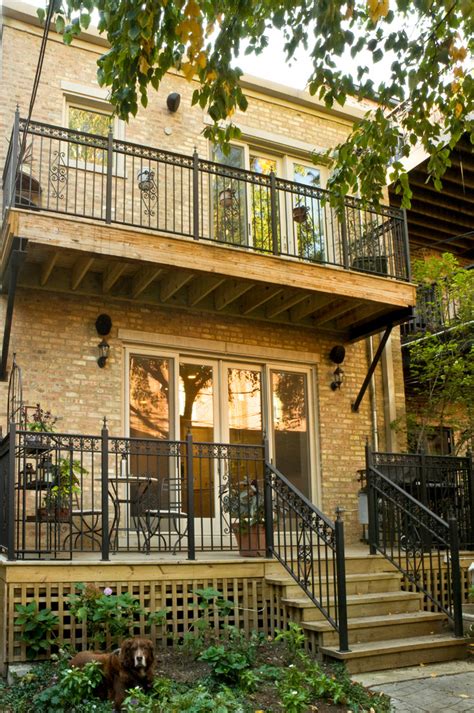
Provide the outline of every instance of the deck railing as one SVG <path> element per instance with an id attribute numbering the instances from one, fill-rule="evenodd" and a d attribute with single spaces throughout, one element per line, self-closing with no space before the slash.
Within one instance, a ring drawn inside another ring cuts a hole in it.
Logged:
<path id="1" fill-rule="evenodd" d="M 448 330 L 454 326 L 462 324 L 464 320 L 460 310 L 459 303 L 455 296 L 442 285 L 422 285 L 418 287 L 416 301 L 413 318 L 401 325 L 401 333 L 402 341 L 407 342 L 429 333 L 436 334 Z"/>
<path id="2" fill-rule="evenodd" d="M 440 610 L 453 620 L 455 636 L 463 636 L 461 579 L 459 559 L 459 536 L 456 518 L 451 515 L 447 521 L 437 515 L 390 477 L 381 471 L 374 454 L 367 449 L 366 469 L 369 523 L 368 534 L 371 553 L 379 552 L 395 565 L 408 581 Z M 446 591 L 440 591 L 438 576 L 444 565 L 446 569 Z"/>
<path id="3" fill-rule="evenodd" d="M 13 170 L 19 154 L 19 143 L 27 124 L 17 117 L 3 174 L 4 210 L 12 206 L 88 218 L 112 224 L 122 224 L 173 235 L 224 244 L 239 248 L 366 272 L 404 280 L 409 279 L 407 235 L 403 212 L 395 208 L 366 206 L 357 198 L 345 197 L 343 210 L 339 212 L 329 206 L 329 193 L 318 186 L 285 180 L 272 173 L 266 175 L 205 160 L 196 153 L 190 156 L 113 139 L 111 134 L 107 137 L 85 133 L 32 121 L 27 128 L 26 148 L 18 163 L 18 171 Z"/>
<path id="4" fill-rule="evenodd" d="M 457 522 L 460 547 L 474 549 L 474 477 L 471 453 L 464 456 L 448 456 L 428 455 L 424 452 L 415 454 L 391 453 L 374 452 L 370 454 L 374 466 L 383 474 L 446 522 L 453 516 Z"/>
<path id="5" fill-rule="evenodd" d="M 269 463 L 265 444 L 257 445 L 194 442 L 191 435 L 180 441 L 110 437 L 105 421 L 100 435 L 65 434 L 22 430 L 12 421 L 9 433 L 0 445 L 0 494 L 3 506 L 0 510 L 0 550 L 11 560 L 51 559 L 68 561 L 93 556 L 107 560 L 114 554 L 135 552 L 143 555 L 182 554 L 194 561 L 197 552 L 232 552 L 248 557 L 263 556 L 276 557 L 339 633 L 341 650 L 347 650 L 347 619 L 345 586 L 343 522 L 339 519 L 334 524 Z"/>

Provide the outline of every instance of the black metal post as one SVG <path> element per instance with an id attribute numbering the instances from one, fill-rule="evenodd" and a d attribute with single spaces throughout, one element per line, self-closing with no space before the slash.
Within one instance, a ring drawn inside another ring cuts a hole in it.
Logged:
<path id="1" fill-rule="evenodd" d="M 10 158 L 10 184 L 8 188 L 9 194 L 8 196 L 7 207 L 10 207 L 15 204 L 16 182 L 19 169 L 18 161 L 19 139 L 19 129 L 20 121 L 19 108 L 18 105 L 15 111 L 12 139 L 12 144 Z"/>
<path id="2" fill-rule="evenodd" d="M 21 252 L 15 249 L 11 254 L 9 263 L 8 286 L 8 296 L 7 300 L 1 356 L 0 359 L 0 380 L 6 380 L 7 372 L 7 365 L 10 339 L 15 299 L 17 282 L 22 257 Z"/>
<path id="3" fill-rule="evenodd" d="M 101 516 L 102 538 L 102 560 L 109 561 L 109 550 L 110 546 L 109 537 L 109 498 L 108 475 L 108 463 L 109 441 L 109 437 L 106 418 L 104 416 L 103 426 L 101 434 L 101 502 L 102 512 Z"/>
<path id="4" fill-rule="evenodd" d="M 277 255 L 279 254 L 278 233 L 278 221 L 277 200 L 276 177 L 273 171 L 270 174 L 270 199 L 271 221 L 272 246 L 273 250 L 273 254 Z"/>
<path id="5" fill-rule="evenodd" d="M 188 560 L 196 560 L 195 551 L 195 530 L 194 507 L 194 478 L 193 455 L 193 440 L 192 435 L 189 431 L 186 438 L 186 450 L 187 472 L 187 527 L 188 549 Z"/>
<path id="6" fill-rule="evenodd" d="M 405 262 L 405 272 L 407 281 L 411 282 L 412 277 L 411 276 L 410 252 L 409 245 L 409 237 L 406 210 L 402 208 L 403 218 L 403 247 Z"/>
<path id="7" fill-rule="evenodd" d="M 196 149 L 194 149 L 193 156 L 193 237 L 195 240 L 199 240 L 199 158 Z"/>
<path id="8" fill-rule="evenodd" d="M 469 502 L 469 530 L 468 541 L 470 549 L 474 549 L 474 480 L 473 459 L 473 455 L 471 451 L 467 451 L 466 455 L 467 459 L 467 476 L 468 480 Z"/>
<path id="9" fill-rule="evenodd" d="M 463 637 L 462 603 L 461 575 L 459 557 L 459 545 L 458 526 L 456 518 L 452 517 L 449 520 L 451 555 L 451 569 L 452 587 L 453 605 L 454 627 L 454 633 L 456 637 Z"/>
<path id="10" fill-rule="evenodd" d="M 268 440 L 265 436 L 264 441 L 264 460 L 263 464 L 264 476 L 264 506 L 265 528 L 266 552 L 266 557 L 271 558 L 273 555 L 273 503 L 271 481 L 271 472 L 268 467 L 269 463 L 269 455 Z"/>
<path id="11" fill-rule="evenodd" d="M 113 169 L 113 136 L 111 128 L 108 133 L 107 156 L 106 190 L 106 223 L 110 224 L 112 221 L 112 191 Z"/>
<path id="12" fill-rule="evenodd" d="M 349 651 L 347 613 L 347 599 L 346 586 L 345 563 L 344 528 L 344 524 L 341 517 L 342 509 L 337 508 L 336 512 L 335 531 L 336 565 L 337 587 L 334 588 L 337 593 L 338 625 L 339 629 L 339 651 L 344 652 Z"/>
<path id="13" fill-rule="evenodd" d="M 349 250 L 347 234 L 346 209 L 344 204 L 340 218 L 341 224 L 342 253 L 344 268 L 349 269 L 350 266 L 349 261 Z"/>
<path id="14" fill-rule="evenodd" d="M 372 464 L 372 454 L 368 440 L 367 440 L 365 448 L 366 460 L 366 480 L 367 488 L 368 510 L 368 529 L 369 549 L 370 555 L 375 555 L 377 551 L 376 549 L 378 525 L 377 520 L 377 501 L 373 484 L 373 475 L 371 470 Z"/>
<path id="15" fill-rule="evenodd" d="M 8 478 L 6 491 L 7 503 L 7 557 L 9 561 L 16 559 L 15 554 L 15 481 L 16 460 L 15 456 L 16 440 L 16 425 L 13 420 L 10 423 L 8 454 Z"/>

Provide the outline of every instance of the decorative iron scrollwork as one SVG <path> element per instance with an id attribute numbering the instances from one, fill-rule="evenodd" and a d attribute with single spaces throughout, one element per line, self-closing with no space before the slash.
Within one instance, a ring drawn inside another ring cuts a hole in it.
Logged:
<path id="1" fill-rule="evenodd" d="M 68 175 L 68 168 L 64 160 L 65 152 L 58 150 L 53 152 L 54 159 L 51 165 L 49 173 L 49 178 L 52 189 L 52 196 L 61 200 L 65 197 L 63 191 L 67 185 Z"/>

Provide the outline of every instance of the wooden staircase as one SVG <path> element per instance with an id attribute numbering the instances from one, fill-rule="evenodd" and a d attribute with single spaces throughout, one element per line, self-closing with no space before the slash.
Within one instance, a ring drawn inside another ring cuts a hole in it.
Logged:
<path id="1" fill-rule="evenodd" d="M 349 642 L 350 652 L 338 651 L 338 634 L 291 576 L 276 562 L 267 567 L 266 584 L 272 587 L 284 620 L 298 622 L 305 632 L 310 649 L 325 659 L 343 661 L 351 673 L 378 670 L 465 658 L 468 651 L 465 639 L 454 638 L 450 621 L 445 614 L 423 611 L 423 594 L 401 591 L 401 573 L 381 556 L 362 553 L 346 555 L 346 576 Z M 330 577 L 328 584 L 330 590 L 333 581 Z M 328 597 L 334 596 L 331 591 L 326 592 Z"/>

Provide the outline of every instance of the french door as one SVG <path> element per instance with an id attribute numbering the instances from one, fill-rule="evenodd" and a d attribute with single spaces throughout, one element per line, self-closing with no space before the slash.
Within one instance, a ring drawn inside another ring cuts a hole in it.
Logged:
<path id="1" fill-rule="evenodd" d="M 173 354 L 163 355 L 129 353 L 128 404 L 130 437 L 184 440 L 190 432 L 195 442 L 261 445 L 265 434 L 268 438 L 270 457 L 278 469 L 306 496 L 318 501 L 315 473 L 314 412 L 312 377 L 311 369 L 285 367 L 281 365 L 251 364 Z M 216 519 L 220 484 L 214 460 L 201 459 L 195 466 L 194 495 L 196 517 L 202 522 Z M 172 473 L 173 463 L 171 458 L 169 468 L 159 470 L 169 477 L 181 475 Z M 181 504 L 186 502 L 185 492 L 181 492 Z"/>

